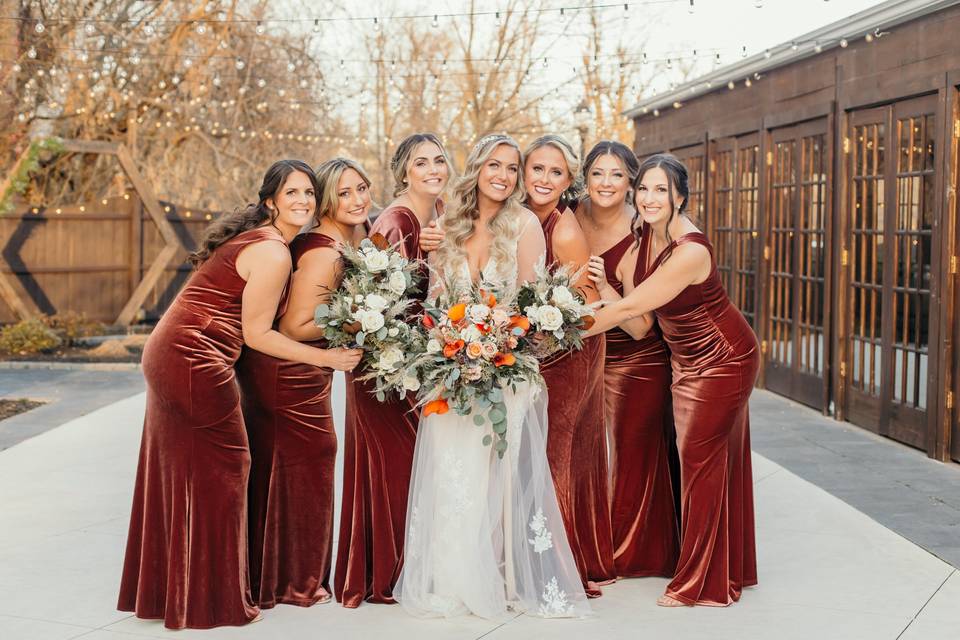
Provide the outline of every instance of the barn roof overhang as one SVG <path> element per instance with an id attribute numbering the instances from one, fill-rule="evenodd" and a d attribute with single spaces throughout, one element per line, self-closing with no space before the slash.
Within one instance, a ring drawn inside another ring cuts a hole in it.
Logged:
<path id="1" fill-rule="evenodd" d="M 841 46 L 841 42 L 866 37 L 874 38 L 879 37 L 896 26 L 959 4 L 960 0 L 890 0 L 771 48 L 764 52 L 747 57 L 736 63 L 724 66 L 683 84 L 668 92 L 649 97 L 622 114 L 629 118 L 635 118 L 721 90 L 726 90 L 729 83 L 740 83 L 748 79 L 752 80 L 775 69 L 801 60 L 819 55 L 828 50 Z"/>

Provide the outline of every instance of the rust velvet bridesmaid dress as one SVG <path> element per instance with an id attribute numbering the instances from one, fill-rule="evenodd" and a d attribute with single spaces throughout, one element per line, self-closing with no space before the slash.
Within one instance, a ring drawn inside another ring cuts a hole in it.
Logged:
<path id="1" fill-rule="evenodd" d="M 241 303 L 245 282 L 237 272 L 235 262 L 242 249 L 256 242 L 284 242 L 274 230 L 262 227 L 243 232 L 217 248 L 197 270 L 158 323 L 144 348 L 142 368 L 147 385 L 146 411 L 118 607 L 142 618 L 163 619 L 168 628 L 200 628 L 246 624 L 259 614 L 250 592 L 247 543 L 247 486 L 251 460 L 233 367 L 242 349 Z"/>
<path id="2" fill-rule="evenodd" d="M 249 488 L 249 533 L 251 582 L 254 598 L 262 608 L 271 608 L 278 603 L 307 606 L 330 599 L 329 580 L 332 560 L 335 463 L 337 448 L 330 395 L 333 370 L 279 359 L 245 347 L 236 367 L 252 460 Z M 313 249 L 337 247 L 334 239 L 322 233 L 305 233 L 297 236 L 290 244 L 294 269 L 304 254 Z M 322 340 L 307 343 L 318 348 L 326 348 Z"/>
<path id="3" fill-rule="evenodd" d="M 554 355 L 542 362 L 540 369 L 548 390 L 548 421 L 547 456 L 569 543 L 587 595 L 593 598 L 602 595 L 599 586 L 617 578 L 613 560 L 613 543 L 610 522 L 607 455 L 604 415 L 604 373 L 605 335 L 599 335 L 586 340 L 581 351 L 573 350 Z M 546 244 L 546 261 L 551 267 L 557 265 L 552 243 L 553 232 L 562 214 L 557 208 L 542 223 Z"/>
<path id="4" fill-rule="evenodd" d="M 380 404 L 371 392 L 371 385 L 347 374 L 347 401 L 352 410 L 347 413 L 344 443 L 344 479 L 334 585 L 335 597 L 345 607 L 354 608 L 365 602 L 394 604 L 393 589 L 402 567 L 404 533 L 408 493 L 419 414 L 412 395 Z M 408 259 L 424 259 L 419 243 L 420 224 L 413 212 L 405 207 L 396 206 L 385 209 L 374 222 L 369 234 L 380 233 Z M 420 286 L 425 296 L 426 278 Z"/>
<path id="5" fill-rule="evenodd" d="M 611 484 L 611 515 L 616 573 L 620 577 L 673 576 L 679 550 L 676 515 L 670 469 L 668 436 L 671 432 L 670 355 L 655 324 L 648 334 L 637 341 L 617 326 L 606 332 L 605 388 L 607 427 L 610 434 Z M 602 255 L 608 283 L 622 296 L 624 289 L 616 274 L 617 267 L 636 239 L 630 233 Z M 643 274 L 643 262 L 638 255 L 634 278 L 635 284 Z"/>
<path id="6" fill-rule="evenodd" d="M 682 542 L 676 572 L 665 594 L 685 604 L 725 606 L 739 599 L 743 587 L 757 584 L 752 477 L 748 401 L 759 369 L 759 351 L 755 334 L 738 309 L 729 300 L 718 277 L 712 246 L 701 232 L 682 235 L 657 256 L 647 273 L 652 273 L 665 258 L 667 249 L 689 242 L 701 244 L 710 251 L 712 269 L 706 281 L 688 286 L 673 300 L 654 311 L 672 355 L 673 381 L 673 407 L 681 464 Z M 643 243 L 649 247 L 651 230 L 644 224 Z"/>

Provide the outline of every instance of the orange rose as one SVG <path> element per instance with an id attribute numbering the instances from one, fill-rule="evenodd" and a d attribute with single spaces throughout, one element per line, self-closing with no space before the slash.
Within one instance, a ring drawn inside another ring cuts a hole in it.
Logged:
<path id="1" fill-rule="evenodd" d="M 513 316 L 510 321 L 509 327 L 518 327 L 525 332 L 529 331 L 530 327 L 530 322 L 528 318 L 524 316 Z"/>
<path id="2" fill-rule="evenodd" d="M 593 315 L 589 315 L 581 317 L 581 329 L 586 331 L 593 327 L 596 321 Z"/>
<path id="3" fill-rule="evenodd" d="M 454 322 L 459 322 L 465 317 L 466 307 L 465 303 L 460 303 L 450 308 L 447 313 L 449 319 Z"/>
<path id="4" fill-rule="evenodd" d="M 494 358 L 493 362 L 497 367 L 506 366 L 511 366 L 515 364 L 516 360 L 515 356 L 511 353 L 498 353 Z"/>
<path id="5" fill-rule="evenodd" d="M 429 402 L 424 406 L 423 415 L 425 417 L 435 413 L 439 415 L 447 413 L 449 409 L 449 405 L 447 399 L 440 398 Z"/>
<path id="6" fill-rule="evenodd" d="M 467 356 L 473 359 L 479 358 L 482 354 L 483 349 L 481 343 L 477 342 L 472 342 L 467 345 L 466 352 Z"/>
<path id="7" fill-rule="evenodd" d="M 445 344 L 443 350 L 444 356 L 448 358 L 452 358 L 463 348 L 465 344 L 463 340 L 458 339 L 458 340 Z"/>
<path id="8" fill-rule="evenodd" d="M 436 323 L 432 317 L 428 313 L 424 313 L 421 318 L 421 321 L 424 327 L 430 329 L 434 328 Z"/>

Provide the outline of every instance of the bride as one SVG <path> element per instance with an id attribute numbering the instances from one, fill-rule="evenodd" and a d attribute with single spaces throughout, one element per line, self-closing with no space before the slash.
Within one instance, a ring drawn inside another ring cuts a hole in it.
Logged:
<path id="1" fill-rule="evenodd" d="M 467 415 L 434 414 L 421 420 L 417 438 L 406 523 L 404 563 L 394 594 L 405 610 L 419 617 L 450 617 L 470 613 L 487 619 L 506 619 L 511 611 L 550 617 L 579 617 L 591 612 L 569 547 L 546 460 L 546 390 L 524 382 L 515 391 L 503 390 L 507 411 L 507 451 L 502 459 L 481 442 L 483 433 Z M 537 217 L 519 204 L 524 194 L 519 146 L 506 135 L 490 135 L 480 140 L 467 159 L 465 174 L 454 189 L 454 207 L 443 217 L 445 239 L 434 257 L 437 285 L 467 286 L 481 281 L 503 293 L 534 277 L 534 266 L 545 252 L 545 240 Z"/>

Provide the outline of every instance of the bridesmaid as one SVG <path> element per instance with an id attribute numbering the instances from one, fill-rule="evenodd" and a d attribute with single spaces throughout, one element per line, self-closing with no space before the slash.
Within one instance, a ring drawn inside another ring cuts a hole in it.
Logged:
<path id="1" fill-rule="evenodd" d="M 755 334 L 740 312 L 731 304 L 718 277 L 711 244 L 684 213 L 689 193 L 687 169 L 670 154 L 658 154 L 644 161 L 633 184 L 637 209 L 643 225 L 634 232 L 641 244 L 641 259 L 646 265 L 645 278 L 629 295 L 599 311 L 591 334 L 654 312 L 672 353 L 674 409 L 682 473 L 682 543 L 676 574 L 657 604 L 664 606 L 699 605 L 726 606 L 740 598 L 743 587 L 757 584 L 748 401 L 759 369 L 759 352 Z"/>
<path id="2" fill-rule="evenodd" d="M 254 598 L 262 608 L 272 608 L 277 603 L 308 606 L 331 599 L 329 581 L 333 543 L 334 469 L 337 450 L 330 395 L 333 370 L 350 371 L 357 365 L 363 352 L 355 349 L 326 349 L 322 330 L 314 324 L 314 309 L 337 287 L 338 245 L 357 244 L 366 234 L 365 225 L 371 201 L 368 180 L 361 167 L 350 160 L 339 158 L 324 162 L 317 170 L 317 211 L 313 230 L 295 237 L 291 244 L 294 269 L 287 309 L 278 322 L 282 334 L 323 350 L 323 369 L 279 359 L 247 347 L 236 365 L 252 458 L 249 500 L 250 573 Z"/>
<path id="3" fill-rule="evenodd" d="M 251 461 L 233 366 L 244 345 L 273 356 L 317 367 L 327 364 L 327 354 L 323 350 L 291 340 L 272 328 L 290 275 L 291 263 L 287 243 L 313 218 L 316 208 L 316 181 L 310 167 L 299 160 L 283 160 L 272 165 L 265 174 L 257 203 L 217 219 L 207 230 L 199 250 L 190 257 L 197 270 L 160 320 L 145 346 L 142 366 L 147 385 L 146 412 L 118 608 L 144 618 L 163 619 L 167 628 L 208 628 L 223 625 L 242 625 L 259 618 L 259 609 L 251 597 L 247 556 L 247 484 Z"/>
<path id="4" fill-rule="evenodd" d="M 601 595 L 600 584 L 612 582 L 616 576 L 613 559 L 613 542 L 610 523 L 607 457 L 604 423 L 604 369 L 605 337 L 601 335 L 586 340 L 582 350 L 565 352 L 551 357 L 541 363 L 541 372 L 549 391 L 547 455 L 569 542 L 587 595 L 594 598 Z M 569 142 L 557 134 L 537 138 L 526 150 L 523 157 L 526 204 L 538 217 L 545 235 L 548 266 L 569 265 L 574 272 L 586 266 L 590 253 L 584 234 L 568 204 L 576 202 L 580 192 L 580 161 Z M 600 299 L 584 268 L 577 284 L 589 304 Z"/>
<path id="5" fill-rule="evenodd" d="M 607 331 L 605 373 L 606 422 L 609 434 L 611 467 L 611 514 L 616 574 L 623 577 L 668 576 L 673 574 L 678 553 L 678 534 L 668 458 L 668 435 L 671 431 L 669 353 L 659 333 L 648 319 L 638 318 L 623 322 Z M 584 173 L 589 197 L 576 212 L 595 256 L 590 259 L 589 272 L 603 300 L 615 299 L 630 292 L 643 274 L 643 264 L 637 260 L 638 250 L 632 231 L 632 214 L 628 201 L 629 186 L 638 169 L 637 159 L 630 149 L 619 142 L 601 141 L 587 154 Z"/>
<path id="6" fill-rule="evenodd" d="M 344 465 L 344 476 L 339 537 L 334 584 L 336 599 L 346 607 L 356 609 L 364 600 L 376 603 L 394 603 L 393 589 L 402 566 L 402 554 L 408 492 L 419 413 L 413 396 L 381 403 L 376 400 L 368 383 L 353 379 L 347 385 L 348 402 L 354 407 L 346 423 Z M 440 197 L 449 179 L 450 165 L 445 149 L 433 133 L 417 133 L 401 142 L 391 161 L 395 182 L 394 200 L 378 216 L 370 232 L 381 234 L 407 258 L 425 261 L 427 252 L 436 248 L 444 235 L 435 222 L 442 209 Z M 421 300 L 426 294 L 426 267 L 424 263 L 420 294 Z"/>

